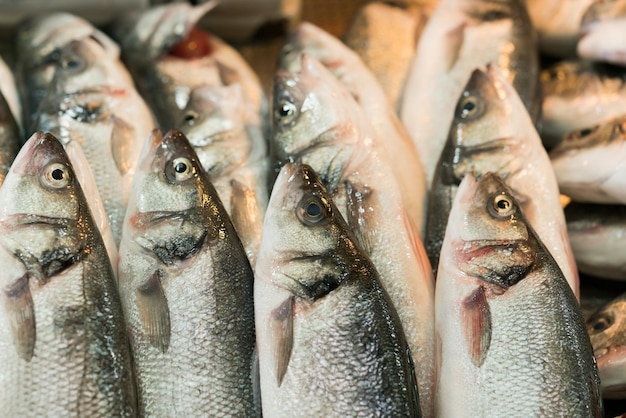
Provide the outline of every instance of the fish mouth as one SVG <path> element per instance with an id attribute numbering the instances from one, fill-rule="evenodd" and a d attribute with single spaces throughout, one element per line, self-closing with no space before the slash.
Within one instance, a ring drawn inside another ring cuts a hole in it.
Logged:
<path id="1" fill-rule="evenodd" d="M 54 217 L 43 215 L 23 213 L 19 213 L 17 214 L 13 214 L 6 217 L 1 221 L 4 224 L 10 225 L 13 227 L 40 225 L 56 227 L 66 227 L 70 220 L 66 218 Z"/>
<path id="2" fill-rule="evenodd" d="M 144 212 L 140 212 L 131 217 L 130 221 L 132 226 L 138 229 L 144 229 L 151 225 L 164 222 L 175 221 L 185 221 L 189 219 L 188 211 L 178 211 L 174 212 L 164 211 Z"/>

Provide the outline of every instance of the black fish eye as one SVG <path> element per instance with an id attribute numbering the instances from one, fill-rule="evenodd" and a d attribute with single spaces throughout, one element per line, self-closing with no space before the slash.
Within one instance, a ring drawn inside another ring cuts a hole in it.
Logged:
<path id="1" fill-rule="evenodd" d="M 515 209 L 514 202 L 512 197 L 506 194 L 498 194 L 495 195 L 489 208 L 490 211 L 494 216 L 503 218 L 509 216 L 513 213 Z"/>
<path id="2" fill-rule="evenodd" d="M 281 125 L 288 125 L 294 122 L 297 118 L 299 114 L 299 110 L 295 103 L 288 99 L 284 98 L 278 102 L 275 113 L 275 117 Z"/>
<path id="3" fill-rule="evenodd" d="M 197 113 L 192 111 L 188 111 L 184 116 L 184 121 L 189 124 L 192 125 L 194 124 L 196 119 L 197 119 L 198 115 Z"/>
<path id="4" fill-rule="evenodd" d="M 65 59 L 64 58 L 61 62 L 61 66 L 66 70 L 73 72 L 79 71 L 82 67 L 83 65 L 83 61 L 77 56 L 72 56 Z"/>
<path id="5" fill-rule="evenodd" d="M 470 119 L 478 115 L 479 109 L 479 104 L 478 100 L 475 96 L 469 95 L 465 95 L 461 100 L 459 104 L 459 114 L 460 118 L 465 119 Z"/>
<path id="6" fill-rule="evenodd" d="M 605 315 L 601 315 L 599 316 L 590 318 L 588 323 L 588 327 L 596 333 L 601 332 L 609 328 L 612 324 L 611 318 Z"/>
<path id="7" fill-rule="evenodd" d="M 45 168 L 41 177 L 41 180 L 44 186 L 51 188 L 58 189 L 66 187 L 70 181 L 70 172 L 68 167 L 60 163 L 52 163 Z"/>
<path id="8" fill-rule="evenodd" d="M 310 196 L 304 198 L 297 207 L 296 214 L 303 224 L 310 226 L 319 224 L 326 219 L 328 214 L 327 210 L 327 206 L 321 198 L 317 196 Z"/>
<path id="9" fill-rule="evenodd" d="M 586 136 L 592 133 L 593 131 L 593 129 L 589 128 L 585 128 L 581 130 L 580 131 L 580 135 L 581 137 Z"/>

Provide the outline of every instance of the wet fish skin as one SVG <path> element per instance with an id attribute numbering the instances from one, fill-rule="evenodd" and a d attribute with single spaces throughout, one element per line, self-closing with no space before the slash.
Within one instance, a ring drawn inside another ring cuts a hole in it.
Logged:
<path id="1" fill-rule="evenodd" d="M 626 399 L 626 294 L 622 294 L 597 311 L 587 319 L 587 328 L 597 361 L 603 397 L 609 399 Z"/>
<path id="2" fill-rule="evenodd" d="M 18 153 L 22 144 L 22 138 L 20 126 L 14 117 L 10 106 L 4 96 L 0 91 L 0 186 L 1 186 L 8 171 L 15 157 Z"/>
<path id="3" fill-rule="evenodd" d="M 253 297 L 253 273 L 243 247 L 225 210 L 191 146 L 180 131 L 170 131 L 163 138 L 157 130 L 147 142 L 133 184 L 133 191 L 124 226 L 124 232 L 120 247 L 119 281 L 121 294 L 134 356 L 140 399 L 139 413 L 143 416 L 259 416 L 255 408 L 252 372 L 255 340 Z"/>
<path id="4" fill-rule="evenodd" d="M 418 395 L 410 355 L 399 320 L 387 295 L 379 283 L 376 271 L 348 228 L 315 172 L 309 166 L 286 164 L 281 170 L 271 197 L 264 225 L 263 239 L 255 273 L 255 311 L 257 323 L 263 412 L 265 416 L 379 416 L 420 416 Z"/>
<path id="5" fill-rule="evenodd" d="M 15 78 L 11 69 L 4 60 L 2 56 L 0 56 L 0 92 L 4 97 L 11 111 L 13 119 L 14 119 L 21 132 L 22 126 L 22 108 Z"/>
<path id="6" fill-rule="evenodd" d="M 438 273 L 436 295 L 436 323 L 439 359 L 438 364 L 437 406 L 440 416 L 462 416 L 469 413 L 481 416 L 556 416 L 603 417 L 597 370 L 591 346 L 577 300 L 555 262 L 530 225 L 512 191 L 497 175 L 488 172 L 477 181 L 473 175 L 467 175 L 461 182 L 450 217 Z"/>
<path id="7" fill-rule="evenodd" d="M 0 345 L 3 368 L 0 374 L 0 409 L 9 416 L 111 416 L 134 417 L 136 406 L 134 380 L 131 369 L 131 355 L 115 278 L 104 245 L 95 225 L 84 196 L 61 144 L 52 135 L 36 132 L 24 146 L 16 158 L 0 192 L 2 202 L 0 252 L 4 272 L 0 280 L 3 288 L 12 290 L 2 294 Z"/>
<path id="8" fill-rule="evenodd" d="M 608 62 L 622 66 L 626 65 L 626 49 L 623 44 L 626 39 L 626 32 L 623 27 L 626 23 L 626 1 L 618 0 L 608 2 L 596 0 L 589 7 L 582 18 L 580 32 L 580 38 L 577 45 L 577 52 L 580 57 L 596 61 Z"/>
<path id="9" fill-rule="evenodd" d="M 626 183 L 624 179 L 626 172 L 620 163 L 626 154 L 626 117 L 622 116 L 604 123 L 572 132 L 565 136 L 562 142 L 550 152 L 551 161 L 562 193 L 579 202 L 614 204 L 626 204 Z"/>
<path id="10" fill-rule="evenodd" d="M 437 265 L 440 245 L 443 240 L 446 224 L 456 190 L 463 177 L 469 174 L 479 175 L 489 172 L 494 172 L 501 176 L 514 191 L 532 225 L 559 265 L 575 293 L 579 295 L 579 278 L 566 231 L 565 219 L 559 197 L 559 189 L 547 154 L 529 116 L 515 91 L 495 67 L 489 65 L 486 71 L 475 70 L 460 96 L 444 150 L 441 157 L 431 192 L 426 244 L 432 264 Z"/>
<path id="11" fill-rule="evenodd" d="M 622 69 L 609 65 L 581 61 L 570 60 L 559 62 L 541 72 L 541 81 L 544 95 L 543 100 L 543 120 L 541 132 L 542 140 L 548 149 L 552 148 L 562 141 L 564 136 L 573 131 L 590 127 L 622 115 L 626 104 L 626 90 L 625 83 L 626 77 Z"/>
<path id="12" fill-rule="evenodd" d="M 578 268 L 583 273 L 598 277 L 623 281 L 626 280 L 626 241 L 625 237 L 626 223 L 626 206 L 621 205 L 589 204 L 571 202 L 565 209 L 568 233 Z"/>
<path id="13" fill-rule="evenodd" d="M 16 33 L 16 77 L 22 102 L 23 120 L 24 130 L 29 131 L 34 120 L 41 101 L 45 98 L 55 72 L 55 67 L 58 63 L 60 50 L 71 41 L 91 38 L 100 44 L 108 57 L 113 59 L 119 57 L 120 52 L 118 47 L 110 38 L 83 19 L 70 13 L 56 12 L 36 15 L 26 20 L 18 29 Z"/>

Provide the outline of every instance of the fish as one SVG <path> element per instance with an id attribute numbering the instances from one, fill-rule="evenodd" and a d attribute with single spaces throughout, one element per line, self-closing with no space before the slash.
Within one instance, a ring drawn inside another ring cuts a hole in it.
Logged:
<path id="1" fill-rule="evenodd" d="M 598 374 L 590 341 L 577 300 L 555 261 L 531 226 L 513 192 L 497 174 L 485 173 L 477 181 L 473 174 L 466 175 L 459 186 L 450 216 L 437 275 L 436 290 L 437 376 L 436 406 L 439 416 L 550 416 L 603 417 L 603 411 Z"/>
<path id="2" fill-rule="evenodd" d="M 52 83 L 54 87 L 41 103 L 34 125 L 38 129 L 51 132 L 65 145 L 72 141 L 79 142 L 90 166 L 103 202 L 116 243 L 120 241 L 123 221 L 130 192 L 132 177 L 144 142 L 156 124 L 148 107 L 136 90 L 129 74 L 118 59 L 112 60 L 98 42 L 91 38 L 69 42 L 59 53 L 59 58 Z"/>
<path id="3" fill-rule="evenodd" d="M 589 8 L 596 0 L 527 0 L 527 7 L 531 20 L 539 35 L 539 47 L 542 53 L 555 57 L 575 57 L 583 17 Z"/>
<path id="4" fill-rule="evenodd" d="M 0 190 L 0 259 L 3 267 L 0 282 L 3 290 L 0 312 L 0 356 L 3 366 L 0 372 L 0 409 L 8 416 L 34 417 L 49 416 L 107 416 L 136 417 L 136 398 L 129 343 L 115 277 L 103 243 L 70 162 L 60 142 L 49 133 L 35 132 L 25 144 L 16 158 Z"/>
<path id="5" fill-rule="evenodd" d="M 0 187 L 23 143 L 22 139 L 21 128 L 16 120 L 9 104 L 0 90 Z"/>
<path id="6" fill-rule="evenodd" d="M 22 131 L 22 108 L 16 83 L 15 78 L 12 71 L 9 67 L 4 59 L 0 55 L 0 92 L 10 109 L 12 116 L 20 130 L 20 136 L 23 136 Z M 23 141 L 20 137 L 20 142 L 25 142 L 25 137 Z"/>
<path id="7" fill-rule="evenodd" d="M 609 399 L 626 399 L 626 293 L 616 298 L 593 314 L 586 322 L 587 328 L 597 361 L 601 383 L 602 397 Z"/>
<path id="8" fill-rule="evenodd" d="M 617 65 L 626 66 L 626 47 L 623 46 L 626 41 L 626 30 L 624 30 L 626 23 L 626 1 L 622 0 L 605 1 L 595 0 L 588 8 L 583 16 L 580 31 L 580 38 L 576 46 L 577 53 L 581 58 L 612 63 Z"/>
<path id="9" fill-rule="evenodd" d="M 302 55 L 306 54 L 315 58 L 334 74 L 341 83 L 353 96 L 364 112 L 380 141 L 385 141 L 385 146 L 380 148 L 388 160 L 395 162 L 390 166 L 403 192 L 402 197 L 421 235 L 425 221 L 426 193 L 427 188 L 422 164 L 409 136 L 398 119 L 394 110 L 387 100 L 383 89 L 359 57 L 338 39 L 311 23 L 303 22 L 295 30 L 290 33 L 281 51 L 279 58 L 279 68 L 289 72 L 298 72 L 301 67 Z"/>
<path id="10" fill-rule="evenodd" d="M 565 219 L 559 196 L 559 189 L 550 161 L 537 132 L 517 93 L 495 66 L 488 66 L 485 71 L 478 69 L 474 71 L 464 90 L 459 96 L 447 141 L 440 159 L 431 193 L 425 245 L 433 267 L 438 265 L 441 246 L 445 235 L 446 225 L 458 187 L 463 177 L 471 173 L 478 175 L 493 172 L 502 177 L 524 207 L 524 212 L 542 241 L 555 259 L 575 294 L 579 297 L 579 279 L 571 247 L 567 235 Z"/>
<path id="11" fill-rule="evenodd" d="M 546 148 L 551 149 L 561 142 L 564 136 L 573 131 L 590 127 L 625 114 L 626 104 L 626 74 L 622 69 L 609 65 L 576 60 L 565 60 L 557 63 L 541 71 L 541 81 L 544 95 L 542 108 L 543 116 L 541 136 Z"/>
<path id="12" fill-rule="evenodd" d="M 255 344 L 255 330 L 253 300 L 253 272 L 242 245 L 219 198 L 188 141 L 180 131 L 172 130 L 163 137 L 157 129 L 147 141 L 134 180 L 120 248 L 119 280 L 121 296 L 134 355 L 140 403 L 139 416 L 259 416 L 255 409 L 253 375 L 253 355 Z"/>
<path id="13" fill-rule="evenodd" d="M 273 94 L 272 147 L 277 167 L 290 162 L 309 165 L 319 175 L 342 215 L 377 269 L 383 286 L 388 293 L 400 318 L 412 354 L 418 381 L 423 416 L 432 416 L 433 364 L 434 353 L 433 316 L 434 278 L 416 225 L 419 221 L 403 202 L 402 194 L 383 151 L 384 145 L 368 123 L 368 119 L 347 89 L 316 59 L 304 53 L 299 73 L 279 71 L 276 75 Z"/>
<path id="14" fill-rule="evenodd" d="M 242 85 L 247 105 L 247 116 L 250 122 L 259 125 L 267 119 L 267 103 L 257 75 L 235 49 L 217 37 L 197 27 L 196 23 L 216 5 L 217 1 L 210 1 L 196 6 L 183 2 L 160 5 L 128 14 L 115 23 L 112 32 L 113 36 L 121 45 L 123 58 L 137 82 L 140 91 L 151 105 L 162 130 L 173 129 L 183 113 L 193 89 L 200 86 L 219 86 L 238 83 Z"/>
<path id="15" fill-rule="evenodd" d="M 626 114 L 599 125 L 589 127 L 569 133 L 549 154 L 561 193 L 578 202 L 613 204 L 626 204 L 625 178 L 626 174 L 626 167 L 622 167 L 622 162 L 626 155 Z"/>
<path id="16" fill-rule="evenodd" d="M 567 224 L 567 230 L 576 263 L 580 272 L 597 277 L 622 281 L 626 281 L 626 206 L 621 205 L 588 204 L 573 202 L 564 208 Z"/>
<path id="17" fill-rule="evenodd" d="M 120 52 L 119 48 L 108 36 L 84 19 L 69 13 L 61 12 L 47 12 L 34 15 L 18 26 L 16 33 L 16 63 L 15 68 L 16 80 L 21 99 L 23 116 L 23 126 L 25 131 L 30 131 L 42 100 L 46 97 L 60 57 L 60 50 L 68 44 L 73 41 L 89 38 L 100 44 L 106 56 L 112 59 L 119 58 Z"/>
<path id="18" fill-rule="evenodd" d="M 473 71 L 490 63 L 501 70 L 508 82 L 512 83 L 534 121 L 538 121 L 541 113 L 539 95 L 539 62 L 536 44 L 536 34 L 531 24 L 524 2 L 520 0 L 479 1 L 441 0 L 425 27 L 415 53 L 404 91 L 401 109 L 401 120 L 412 139 L 420 157 L 425 170 L 428 189 L 431 187 L 437 163 L 443 149 L 454 112 L 456 102 Z"/>
<path id="19" fill-rule="evenodd" d="M 288 163 L 282 167 L 271 195 L 264 223 L 261 248 L 255 270 L 255 309 L 263 415 L 275 417 L 334 416 L 370 417 L 375 416 L 420 417 L 419 398 L 410 352 L 400 321 L 388 296 L 381 285 L 376 270 L 354 236 L 315 171 L 308 166 Z"/>
<path id="20" fill-rule="evenodd" d="M 391 3 L 380 1 L 374 1 L 363 4 L 352 19 L 343 37 L 345 44 L 359 55 L 362 60 L 375 76 L 383 89 L 392 108 L 398 110 L 408 69 L 421 33 L 430 13 L 426 4 L 421 4 L 417 2 Z"/>
<path id="21" fill-rule="evenodd" d="M 207 173 L 219 196 L 231 218 L 253 266 L 260 243 L 262 225 L 269 194 L 267 190 L 268 184 L 267 178 L 269 170 L 265 137 L 260 126 L 247 123 L 245 116 L 245 98 L 240 83 L 236 83 L 226 86 L 202 86 L 193 89 L 183 115 L 177 125 L 193 147 L 203 168 Z"/>

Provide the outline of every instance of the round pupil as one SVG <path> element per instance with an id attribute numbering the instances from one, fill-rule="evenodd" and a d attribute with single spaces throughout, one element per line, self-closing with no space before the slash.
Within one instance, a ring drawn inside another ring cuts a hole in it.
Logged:
<path id="1" fill-rule="evenodd" d="M 283 104 L 280 110 L 280 115 L 283 116 L 283 117 L 292 115 L 294 112 L 293 107 L 291 104 L 287 103 L 285 104 Z"/>
<path id="2" fill-rule="evenodd" d="M 469 101 L 465 103 L 463 107 L 464 112 L 467 113 L 471 112 L 475 108 L 475 104 L 473 102 Z"/>
<path id="3" fill-rule="evenodd" d="M 581 136 L 585 136 L 589 135 L 592 131 L 593 130 L 586 128 L 588 129 L 582 129 L 580 132 L 580 134 Z"/>
<path id="4" fill-rule="evenodd" d="M 316 203 L 309 203 L 306 209 L 307 215 L 311 216 L 312 217 L 316 217 L 320 215 L 321 214 L 321 210 L 320 206 Z"/>
<path id="5" fill-rule="evenodd" d="M 64 174 L 63 170 L 59 169 L 54 169 L 51 174 L 51 177 L 55 180 L 63 180 L 64 178 Z"/>
<path id="6" fill-rule="evenodd" d="M 187 165 L 184 163 L 180 162 L 176 164 L 174 168 L 177 173 L 185 173 L 187 170 Z"/>
<path id="7" fill-rule="evenodd" d="M 66 67 L 71 68 L 75 68 L 79 66 L 79 61 L 75 59 L 71 59 L 66 62 Z"/>
<path id="8" fill-rule="evenodd" d="M 510 204 L 507 200 L 503 199 L 500 199 L 496 204 L 497 207 L 502 210 L 506 210 L 509 209 L 510 205 Z"/>
<path id="9" fill-rule="evenodd" d="M 186 122 L 190 122 L 194 120 L 195 118 L 196 117 L 192 114 L 187 114 L 184 119 Z"/>
<path id="10" fill-rule="evenodd" d="M 600 320 L 594 324 L 593 329 L 597 331 L 599 331 L 605 329 L 607 324 L 605 320 Z"/>

